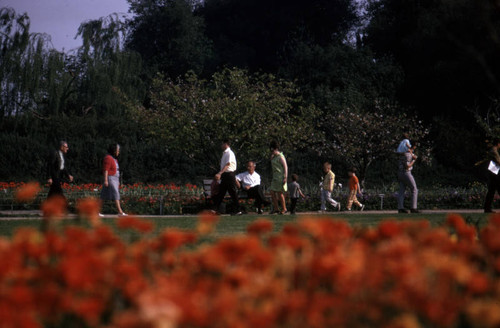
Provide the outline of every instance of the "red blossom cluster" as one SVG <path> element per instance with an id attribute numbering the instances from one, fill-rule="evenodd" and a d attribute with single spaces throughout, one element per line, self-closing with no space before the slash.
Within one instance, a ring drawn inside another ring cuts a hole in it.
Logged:
<path id="1" fill-rule="evenodd" d="M 120 218 L 117 227 L 144 233 L 143 238 L 125 244 L 107 225 L 95 225 L 92 229 L 70 226 L 63 229 L 49 229 L 43 233 L 32 229 L 21 229 L 10 239 L 0 238 L 0 321 L 3 327 L 155 327 L 406 327 L 498 327 L 500 323 L 500 215 L 494 216 L 479 234 L 459 216 L 451 214 L 443 227 L 431 227 L 427 221 L 410 222 L 386 221 L 372 228 L 352 228 L 345 222 L 327 218 L 307 218 L 285 225 L 281 232 L 273 234 L 273 223 L 266 219 L 258 219 L 248 226 L 248 234 L 221 238 L 212 243 L 196 244 L 202 235 L 212 230 L 206 227 L 217 224 L 218 217 L 208 212 L 200 215 L 200 228 L 191 231 L 169 229 L 151 235 L 153 224 L 133 217 Z M 92 218 L 99 204 L 93 200 L 79 202 L 80 212 Z"/>

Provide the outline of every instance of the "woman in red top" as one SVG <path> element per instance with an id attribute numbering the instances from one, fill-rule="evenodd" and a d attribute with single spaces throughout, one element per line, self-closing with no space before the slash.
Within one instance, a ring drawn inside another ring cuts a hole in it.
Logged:
<path id="1" fill-rule="evenodd" d="M 120 152 L 120 146 L 117 144 L 112 144 L 108 149 L 108 154 L 104 157 L 103 164 L 103 186 L 101 194 L 101 199 L 105 201 L 106 200 L 111 200 L 115 202 L 118 211 L 118 215 L 122 216 L 126 216 L 127 214 L 123 212 L 120 203 L 119 184 L 120 186 L 119 180 L 120 174 L 119 169 L 119 165 L 117 159 Z"/>

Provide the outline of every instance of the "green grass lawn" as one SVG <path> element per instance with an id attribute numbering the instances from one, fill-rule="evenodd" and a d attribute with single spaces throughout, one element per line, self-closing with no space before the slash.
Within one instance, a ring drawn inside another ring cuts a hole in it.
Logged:
<path id="1" fill-rule="evenodd" d="M 337 219 L 344 220 L 354 227 L 364 227 L 376 225 L 382 221 L 387 219 L 406 220 L 428 220 L 432 226 L 440 226 L 446 219 L 447 214 L 442 213 L 406 214 L 374 214 L 370 213 L 362 214 L 354 213 L 350 214 L 336 213 L 326 215 L 315 214 L 311 216 L 319 218 L 326 217 Z M 214 237 L 245 233 L 247 225 L 258 218 L 263 217 L 270 219 L 274 224 L 274 231 L 280 231 L 285 223 L 294 222 L 306 216 L 302 215 L 243 215 L 241 216 L 222 216 L 218 223 Z M 179 216 L 177 217 L 156 217 L 144 218 L 147 220 L 151 220 L 155 223 L 156 233 L 166 228 L 176 227 L 182 229 L 191 229 L 195 228 L 198 220 L 196 216 Z M 16 229 L 20 227 L 33 227 L 39 229 L 43 220 L 31 218 L 11 220 L 4 218 L 0 223 L 0 236 L 11 236 Z M 476 223 L 480 226 L 485 225 L 488 221 L 489 215 L 481 213 L 464 213 L 462 215 L 467 222 L 472 224 Z M 114 227 L 115 218 L 104 218 L 103 222 Z M 69 219 L 61 221 L 61 225 L 68 225 L 75 224 L 74 220 Z"/>

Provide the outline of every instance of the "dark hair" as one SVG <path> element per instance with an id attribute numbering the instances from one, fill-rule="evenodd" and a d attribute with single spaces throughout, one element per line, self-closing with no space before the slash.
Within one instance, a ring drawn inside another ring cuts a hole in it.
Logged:
<path id="1" fill-rule="evenodd" d="M 274 141 L 271 141 L 270 145 L 270 149 L 274 150 L 276 150 L 274 149 L 279 150 L 280 147 L 278 142 L 276 140 L 272 140 Z"/>
<path id="2" fill-rule="evenodd" d="M 354 167 L 351 167 L 348 172 L 350 172 L 355 174 L 357 171 L 358 170 Z"/>
<path id="3" fill-rule="evenodd" d="M 223 144 L 227 144 L 230 145 L 230 143 L 229 139 L 223 139 L 222 142 Z"/>
<path id="4" fill-rule="evenodd" d="M 120 145 L 116 143 L 109 145 L 108 149 L 107 150 L 110 155 L 115 156 L 116 152 L 120 147 Z"/>
<path id="5" fill-rule="evenodd" d="M 59 148 L 65 145 L 67 145 L 67 142 L 63 140 L 62 139 L 59 143 Z"/>
<path id="6" fill-rule="evenodd" d="M 298 175 L 294 173 L 294 174 L 291 175 L 292 181 L 298 181 Z"/>

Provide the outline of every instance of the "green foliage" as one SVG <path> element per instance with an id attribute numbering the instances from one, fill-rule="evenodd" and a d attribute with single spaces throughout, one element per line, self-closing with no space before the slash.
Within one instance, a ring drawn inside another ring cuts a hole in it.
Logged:
<path id="1" fill-rule="evenodd" d="M 458 117 L 469 122 L 473 122 L 466 108 L 474 106 L 488 107 L 491 97 L 498 98 L 500 91 L 498 55 L 500 48 L 500 5 L 494 1 L 459 0 L 460 1 L 438 0 L 421 1 L 417 0 L 370 0 L 368 10 L 370 20 L 364 32 L 364 42 L 374 50 L 377 56 L 392 56 L 405 72 L 405 82 L 400 97 L 400 102 L 413 104 L 420 112 L 428 117 L 433 117 L 440 112 L 446 117 Z"/>
<path id="2" fill-rule="evenodd" d="M 130 4 L 130 11 L 135 15 L 129 22 L 130 31 L 127 42 L 129 48 L 139 53 L 145 62 L 149 71 L 153 76 L 158 72 L 175 77 L 185 74 L 189 69 L 197 73 L 201 73 L 212 54 L 211 43 L 204 35 L 204 18 L 193 15 L 194 2 L 186 0 L 128 0 Z"/>
<path id="3" fill-rule="evenodd" d="M 324 46 L 299 42 L 290 45 L 289 54 L 286 58 L 286 65 L 280 68 L 280 73 L 289 79 L 298 81 L 305 98 L 321 108 L 327 108 L 331 110 L 340 110 L 346 106 L 359 108 L 368 110 L 375 100 L 393 100 L 403 79 L 401 70 L 387 59 L 374 60 L 373 54 L 367 47 L 355 47 L 348 44 L 334 43 Z"/>
<path id="4" fill-rule="evenodd" d="M 217 170 L 220 153 L 220 143 L 223 138 L 229 138 L 232 142 L 231 146 L 241 161 L 253 159 L 259 161 L 267 158 L 269 142 L 274 139 L 279 140 L 285 152 L 295 149 L 301 149 L 314 144 L 322 135 L 314 129 L 313 123 L 318 115 L 318 111 L 312 106 L 305 105 L 300 98 L 294 85 L 270 75 L 262 74 L 251 74 L 239 69 L 227 69 L 213 75 L 210 81 L 202 80 L 193 74 L 188 74 L 185 79 L 177 82 L 162 78 L 155 79 L 151 94 L 151 108 L 141 108 L 137 113 L 137 117 L 145 126 L 151 138 L 160 138 L 168 150 L 182 153 L 191 160 L 213 170 Z"/>
<path id="5" fill-rule="evenodd" d="M 403 133 L 408 133 L 413 144 L 419 143 L 419 155 L 424 162 L 430 162 L 431 149 L 426 139 L 430 129 L 425 127 L 421 121 L 398 108 L 385 104 L 375 103 L 371 111 L 360 111 L 353 108 L 347 107 L 340 111 L 328 113 L 321 125 L 326 135 L 326 139 L 330 140 L 322 151 L 328 155 L 342 158 L 344 162 L 356 167 L 362 180 L 366 177 L 367 170 L 374 161 L 381 159 L 396 161 L 395 151 L 403 137 Z"/>

